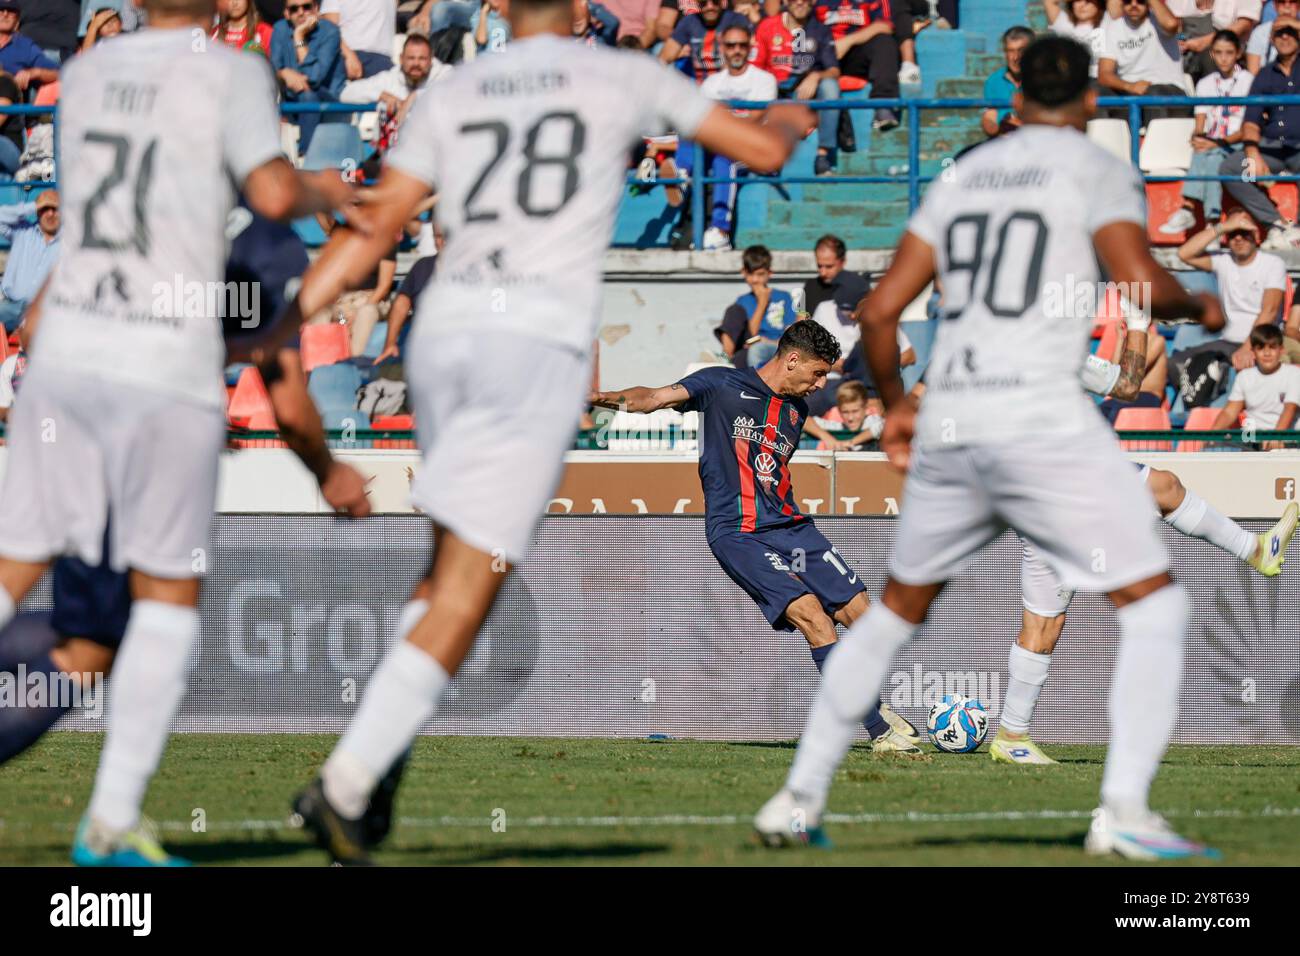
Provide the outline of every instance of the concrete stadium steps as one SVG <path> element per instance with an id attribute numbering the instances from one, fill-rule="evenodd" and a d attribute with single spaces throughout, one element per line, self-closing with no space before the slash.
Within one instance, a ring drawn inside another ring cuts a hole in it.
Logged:
<path id="1" fill-rule="evenodd" d="M 760 242 L 775 250 L 806 249 L 828 230 L 838 233 L 853 249 L 886 249 L 895 245 L 908 217 L 907 184 L 838 184 L 829 180 L 812 184 L 744 184 L 737 190 L 735 248 Z M 1006 28 L 1021 23 L 1045 30 L 1047 21 L 1040 0 L 981 0 L 963 5 L 961 30 L 926 29 L 917 37 L 917 56 L 924 83 L 903 88 L 904 96 L 974 98 L 982 96 L 985 79 L 1004 64 L 999 41 Z M 904 176 L 909 165 L 906 114 L 900 128 L 883 135 L 871 131 L 874 109 L 851 110 L 858 151 L 840 154 L 836 173 L 843 176 Z M 969 145 L 983 141 L 978 111 L 948 112 L 926 110 L 920 113 L 921 175 L 933 177 L 943 172 L 943 161 Z M 625 196 L 613 240 L 616 246 L 652 248 L 665 246 L 678 215 L 665 209 L 662 188 L 639 197 Z M 816 136 L 803 141 L 782 172 L 787 176 L 812 177 L 816 151 Z M 845 94 L 845 100 L 861 102 L 865 92 Z"/>

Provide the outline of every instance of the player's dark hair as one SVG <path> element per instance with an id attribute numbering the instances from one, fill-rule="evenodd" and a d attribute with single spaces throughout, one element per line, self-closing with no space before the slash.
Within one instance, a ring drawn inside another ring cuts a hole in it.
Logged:
<path id="1" fill-rule="evenodd" d="M 1036 40 L 1025 50 L 1021 62 L 1022 93 L 1025 99 L 1050 109 L 1078 101 L 1088 88 L 1090 81 L 1091 51 L 1074 39 L 1058 35 L 1049 35 Z"/>
<path id="2" fill-rule="evenodd" d="M 814 251 L 822 248 L 826 248 L 830 249 L 837 259 L 843 260 L 846 256 L 847 250 L 846 245 L 840 237 L 832 234 L 825 234 L 818 239 L 814 247 Z"/>
<path id="3" fill-rule="evenodd" d="M 812 355 L 832 365 L 840 359 L 841 348 L 837 339 L 820 323 L 809 319 L 796 321 L 786 329 L 779 341 L 777 355 L 782 356 L 796 350 L 805 355 Z"/>
<path id="4" fill-rule="evenodd" d="M 760 269 L 772 269 L 772 254 L 766 246 L 757 243 L 746 248 L 742 255 L 742 268 L 744 272 L 751 273 Z"/>
<path id="5" fill-rule="evenodd" d="M 1215 32 L 1211 46 L 1216 43 L 1223 41 L 1231 43 L 1238 51 L 1241 49 L 1241 39 L 1233 30 L 1221 29 Z"/>
<path id="6" fill-rule="evenodd" d="M 1283 333 L 1279 327 L 1271 324 L 1255 326 L 1252 330 L 1249 339 L 1250 345 L 1255 348 L 1259 348 L 1271 345 L 1281 346 L 1283 342 Z"/>

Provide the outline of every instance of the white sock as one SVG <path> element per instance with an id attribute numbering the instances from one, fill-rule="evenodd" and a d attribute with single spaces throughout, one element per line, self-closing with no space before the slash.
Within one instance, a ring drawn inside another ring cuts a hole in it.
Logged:
<path id="1" fill-rule="evenodd" d="M 870 609 L 839 641 L 835 652 L 828 657 L 814 703 L 787 780 L 787 788 L 799 796 L 816 813 L 824 806 L 835 770 L 851 745 L 857 730 L 867 712 L 877 700 L 888 669 L 897 651 L 913 636 L 918 626 L 904 620 L 880 602 L 875 602 Z"/>
<path id="2" fill-rule="evenodd" d="M 16 614 L 16 607 L 12 597 L 5 588 L 0 587 L 0 628 L 4 627 L 13 619 Z"/>
<path id="3" fill-rule="evenodd" d="M 149 600 L 136 600 L 131 608 L 126 631 L 111 677 L 111 702 L 107 720 L 107 733 L 89 807 L 90 815 L 112 831 L 131 829 L 139 820 L 141 805 L 148 784 L 159 763 L 173 720 L 186 689 L 186 672 L 199 629 L 199 615 L 195 608 Z"/>
<path id="4" fill-rule="evenodd" d="M 1013 734 L 1023 735 L 1028 733 L 1037 699 L 1047 678 L 1052 655 L 1032 652 L 1014 643 L 1009 654 L 1009 683 L 1004 699 L 998 728 Z"/>
<path id="5" fill-rule="evenodd" d="M 1165 521 L 1184 534 L 1200 538 L 1245 561 L 1252 557 L 1257 545 L 1257 537 L 1212 507 L 1192 490 L 1185 490 L 1185 497 L 1176 509 L 1163 517 Z"/>
<path id="6" fill-rule="evenodd" d="M 1102 803 L 1123 819 L 1147 811 L 1148 791 L 1176 722 L 1184 653 L 1184 640 L 1189 616 L 1186 595 L 1182 587 L 1174 583 L 1118 610 L 1122 636 L 1115 666 L 1109 702 L 1110 740 L 1101 789 Z"/>
<path id="7" fill-rule="evenodd" d="M 426 601 L 412 601 L 404 609 L 398 626 L 399 638 L 382 659 L 371 678 L 358 711 L 322 770 L 321 776 L 326 797 L 338 812 L 354 820 L 365 812 L 371 794 L 380 779 L 409 745 L 421 725 L 434 711 L 441 693 L 451 678 L 439 663 L 404 638 L 429 609 Z"/>

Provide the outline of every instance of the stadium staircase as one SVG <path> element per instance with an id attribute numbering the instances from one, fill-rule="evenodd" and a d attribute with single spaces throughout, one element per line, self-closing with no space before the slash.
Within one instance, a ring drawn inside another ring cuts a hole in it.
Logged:
<path id="1" fill-rule="evenodd" d="M 907 183 L 827 183 L 779 185 L 742 184 L 737 195 L 735 248 L 761 242 L 774 250 L 809 249 L 821 234 L 834 231 L 853 249 L 890 249 L 896 244 L 908 216 Z M 963 5 L 961 30 L 943 30 L 930 26 L 917 37 L 917 56 L 924 83 L 903 87 L 903 97 L 981 97 L 985 79 L 1003 64 L 999 37 L 1010 25 L 1021 24 L 1044 30 L 1047 24 L 1040 0 L 978 0 Z M 851 110 L 858 151 L 840 154 L 837 176 L 905 176 L 908 171 L 908 130 L 905 115 L 899 128 L 882 135 L 871 132 L 873 109 Z M 921 112 L 921 175 L 938 176 L 944 161 L 966 146 L 983 140 L 977 110 L 947 111 L 929 110 Z M 677 210 L 667 209 L 662 188 L 640 196 L 625 196 L 615 231 L 614 245 L 635 248 L 662 248 L 668 245 Z M 785 176 L 812 177 L 817 145 L 815 135 L 804 141 L 783 170 Z M 844 101 L 865 101 L 865 91 L 844 92 Z"/>

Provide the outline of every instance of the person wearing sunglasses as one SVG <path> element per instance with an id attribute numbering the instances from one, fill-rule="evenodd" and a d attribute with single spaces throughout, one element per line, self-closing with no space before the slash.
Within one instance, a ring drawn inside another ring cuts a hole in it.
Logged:
<path id="1" fill-rule="evenodd" d="M 333 23 L 319 16 L 316 0 L 286 0 L 285 18 L 274 25 L 271 42 L 271 64 L 280 82 L 283 102 L 290 103 L 336 102 L 347 80 L 346 67 L 342 53 L 340 29 Z M 295 117 L 300 130 L 299 149 L 305 154 L 317 127 L 328 114 L 302 113 Z"/>
<path id="2" fill-rule="evenodd" d="M 1187 77 L 1183 70 L 1178 38 L 1182 25 L 1181 18 L 1171 11 L 1168 0 L 1124 0 L 1121 17 L 1104 21 L 1104 50 L 1098 62 L 1098 81 L 1105 94 L 1128 96 L 1187 96 Z M 1148 109 L 1143 110 L 1144 122 L 1155 116 L 1189 116 L 1191 111 L 1187 108 Z"/>
<path id="3" fill-rule="evenodd" d="M 759 24 L 755 37 L 755 65 L 773 74 L 777 79 L 780 98 L 838 100 L 840 93 L 838 80 L 840 73 L 833 37 L 828 28 L 812 15 L 813 0 L 788 0 L 785 11 L 766 18 Z M 837 154 L 837 135 L 841 112 L 837 110 L 820 110 L 818 114 L 818 150 L 814 168 L 817 175 L 827 175 L 835 169 Z"/>

